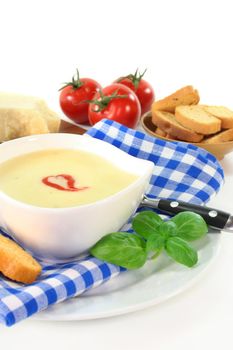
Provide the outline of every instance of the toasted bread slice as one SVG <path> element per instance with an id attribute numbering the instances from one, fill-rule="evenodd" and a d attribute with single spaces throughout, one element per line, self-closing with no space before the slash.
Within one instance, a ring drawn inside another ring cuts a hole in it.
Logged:
<path id="1" fill-rule="evenodd" d="M 162 111 L 153 110 L 152 113 L 152 121 L 155 125 L 174 138 L 176 138 L 184 141 L 193 142 L 199 142 L 203 139 L 203 135 L 197 133 L 187 128 L 183 127 L 180 123 L 176 121 L 174 114 L 168 112 Z"/>
<path id="2" fill-rule="evenodd" d="M 233 111 L 223 106 L 204 106 L 204 110 L 221 120 L 221 125 L 223 129 L 228 129 L 233 128 Z"/>
<path id="3" fill-rule="evenodd" d="M 155 131 L 157 135 L 164 137 L 166 137 L 167 133 L 161 129 L 157 127 L 156 131 Z"/>
<path id="4" fill-rule="evenodd" d="M 174 112 L 176 107 L 182 105 L 194 105 L 198 103 L 200 99 L 199 95 L 197 90 L 196 90 L 191 86 L 187 86 L 178 90 L 174 93 L 168 96 L 161 100 L 155 101 L 152 105 L 152 110 L 160 110 L 170 112 Z"/>
<path id="5" fill-rule="evenodd" d="M 228 129 L 220 132 L 212 136 L 206 138 L 201 142 L 204 143 L 209 144 L 220 143 L 224 142 L 233 141 L 233 127 L 232 129 Z"/>
<path id="6" fill-rule="evenodd" d="M 167 134 L 166 137 L 167 138 L 171 140 L 178 140 L 178 138 L 171 135 L 172 134 Z"/>
<path id="7" fill-rule="evenodd" d="M 155 134 L 161 137 L 168 138 L 168 139 L 177 140 L 177 139 L 176 137 L 171 135 L 167 133 L 161 129 L 157 127 L 154 132 L 155 132 Z"/>
<path id="8" fill-rule="evenodd" d="M 13 241 L 7 238 L 0 234 L 0 271 L 7 277 L 15 281 L 16 281 L 28 284 L 34 282 L 38 276 L 41 272 L 41 267 L 39 263 L 28 253 L 24 250 L 17 244 Z"/>
<path id="9" fill-rule="evenodd" d="M 190 129 L 198 133 L 206 135 L 213 134 L 221 130 L 221 121 L 217 118 L 213 116 L 209 113 L 204 110 L 204 106 L 198 105 L 194 106 L 178 106 L 175 111 L 175 117 L 177 121 L 185 127 Z"/>

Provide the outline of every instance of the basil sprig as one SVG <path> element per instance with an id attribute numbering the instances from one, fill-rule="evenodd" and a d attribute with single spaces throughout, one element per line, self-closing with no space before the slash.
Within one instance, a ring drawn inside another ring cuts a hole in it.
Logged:
<path id="1" fill-rule="evenodd" d="M 168 221 L 163 221 L 159 215 L 151 211 L 144 211 L 135 216 L 132 222 L 132 226 L 136 234 L 132 234 L 125 232 L 117 232 L 108 234 L 101 239 L 90 249 L 90 253 L 97 258 L 129 269 L 136 269 L 142 267 L 151 253 L 156 257 L 164 250 L 171 259 L 188 267 L 194 266 L 198 260 L 198 255 L 196 251 L 188 242 L 193 241 L 202 237 L 208 232 L 207 224 L 201 216 L 192 212 L 183 212 L 178 214 Z"/>

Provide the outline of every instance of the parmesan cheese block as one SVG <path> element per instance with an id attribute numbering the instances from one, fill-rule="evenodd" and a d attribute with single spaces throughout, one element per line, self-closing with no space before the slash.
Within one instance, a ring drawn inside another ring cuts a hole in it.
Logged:
<path id="1" fill-rule="evenodd" d="M 46 133 L 53 132 L 58 132 L 60 124 L 60 120 L 58 116 L 52 111 L 51 111 L 43 100 L 35 97 L 15 94 L 0 93 L 0 142 L 7 141 L 16 138 L 29 135 Z"/>

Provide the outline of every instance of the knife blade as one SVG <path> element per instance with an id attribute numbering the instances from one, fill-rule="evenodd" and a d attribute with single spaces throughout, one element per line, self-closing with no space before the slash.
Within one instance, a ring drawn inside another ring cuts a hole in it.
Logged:
<path id="1" fill-rule="evenodd" d="M 146 196 L 145 195 L 140 205 L 142 207 L 148 207 L 160 210 L 160 211 L 170 215 L 175 215 L 181 212 L 186 211 L 191 211 L 201 215 L 208 225 L 216 229 L 225 231 L 233 233 L 233 216 L 229 213 L 220 210 L 215 208 L 211 208 L 206 206 L 198 205 L 177 200 L 173 199 L 152 199 Z"/>

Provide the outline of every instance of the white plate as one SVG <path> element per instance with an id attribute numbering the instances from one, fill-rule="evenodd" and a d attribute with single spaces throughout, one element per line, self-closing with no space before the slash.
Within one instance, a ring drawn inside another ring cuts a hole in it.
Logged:
<path id="1" fill-rule="evenodd" d="M 205 239 L 195 242 L 194 246 L 198 249 L 199 261 L 196 267 L 190 269 L 178 264 L 174 263 L 164 255 L 160 256 L 156 261 L 148 261 L 144 267 L 138 270 L 123 272 L 117 277 L 99 287 L 93 289 L 78 297 L 53 306 L 46 310 L 34 316 L 35 320 L 62 321 L 83 320 L 109 317 L 127 313 L 145 308 L 160 303 L 190 287 L 201 275 L 211 263 L 216 256 L 220 245 L 220 234 L 216 233 L 212 233 L 207 235 Z"/>

